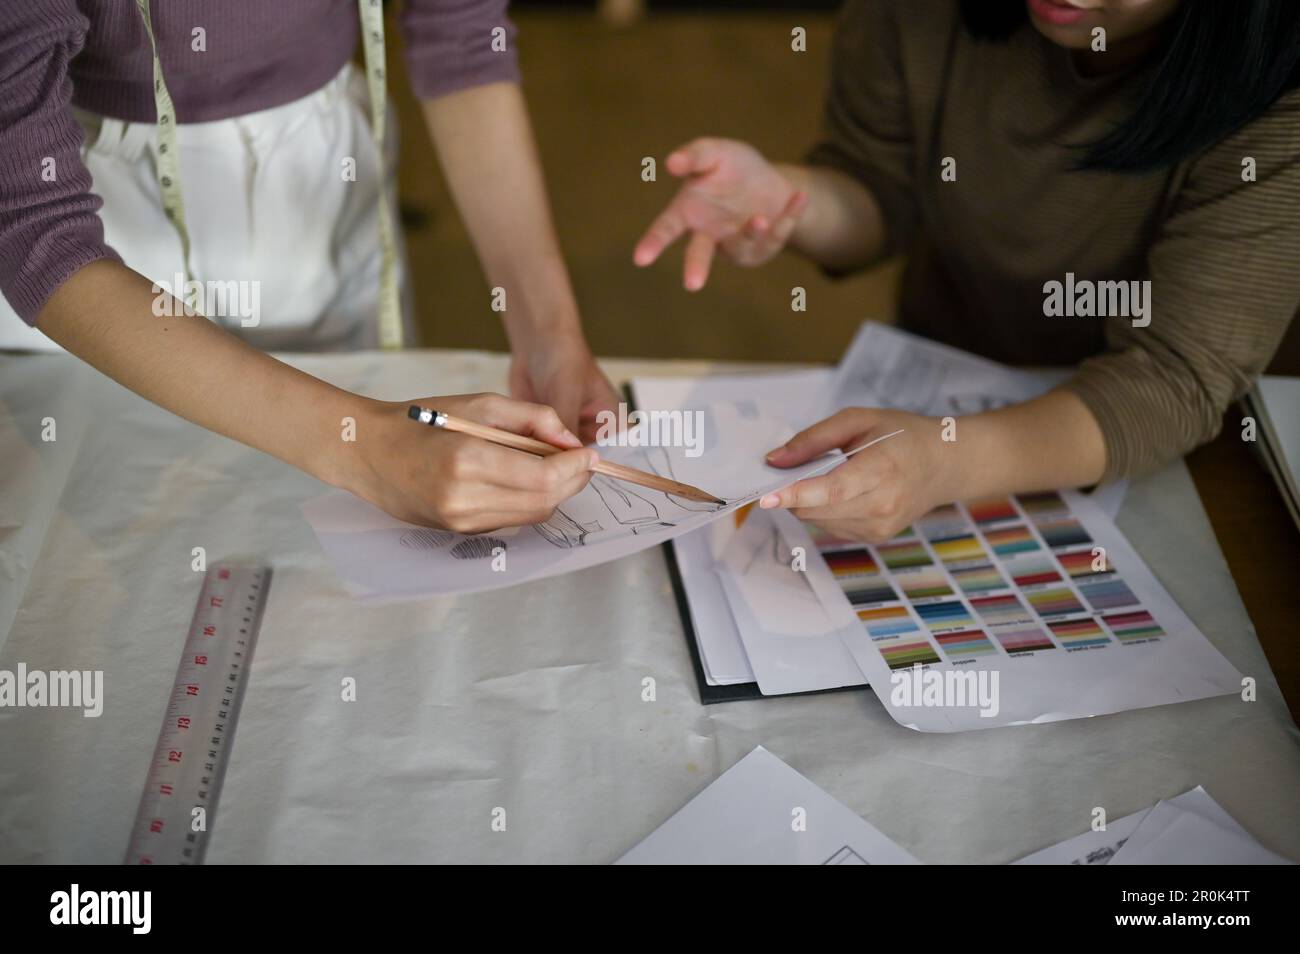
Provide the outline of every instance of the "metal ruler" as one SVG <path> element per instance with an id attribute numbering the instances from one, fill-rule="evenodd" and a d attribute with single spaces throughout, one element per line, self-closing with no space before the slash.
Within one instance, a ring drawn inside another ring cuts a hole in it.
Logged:
<path id="1" fill-rule="evenodd" d="M 125 864 L 200 864 L 203 860 L 233 740 L 273 571 L 267 566 L 219 565 L 208 568 L 192 619 L 141 798 Z"/>

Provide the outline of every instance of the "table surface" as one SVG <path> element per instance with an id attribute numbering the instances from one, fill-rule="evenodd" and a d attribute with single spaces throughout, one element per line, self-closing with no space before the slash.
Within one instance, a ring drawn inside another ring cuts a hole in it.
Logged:
<path id="1" fill-rule="evenodd" d="M 208 856 L 208 862 L 449 861 L 609 862 L 617 858 L 757 744 L 762 744 L 926 862 L 1005 862 L 1085 830 L 1097 805 L 1114 819 L 1201 784 L 1266 846 L 1300 860 L 1300 750 L 1295 729 L 1185 467 L 1177 465 L 1134 485 L 1117 522 L 1163 583 L 1231 663 L 1259 681 L 1258 701 L 1226 697 L 1089 719 L 950 735 L 916 733 L 897 726 L 868 691 L 701 706 L 662 554 L 657 548 L 587 571 L 492 593 L 376 606 L 353 601 L 338 581 L 298 508 L 326 488 L 284 464 L 186 424 L 65 356 L 0 357 L 0 669 L 103 669 L 107 703 L 98 720 L 67 709 L 0 709 L 0 862 L 116 862 L 121 860 L 200 580 L 190 567 L 192 547 L 205 546 L 210 559 L 257 558 L 273 562 L 275 576 Z M 292 362 L 339 385 L 387 399 L 502 388 L 506 359 L 478 353 L 428 352 L 299 357 Z M 610 361 L 610 376 L 705 372 L 705 364 Z M 40 440 L 45 417 L 57 420 L 57 441 Z M 642 679 L 656 679 L 656 701 L 642 701 Z M 341 699 L 346 677 L 356 679 L 356 702 Z M 492 830 L 497 808 L 506 810 L 506 831 Z"/>
<path id="2" fill-rule="evenodd" d="M 1294 720 L 1300 723 L 1300 633 L 1296 632 L 1300 614 L 1300 532 L 1270 474 L 1250 444 L 1241 440 L 1241 409 L 1233 408 L 1225 416 L 1223 428 L 1217 439 L 1189 455 L 1187 465 L 1233 577 Z"/>

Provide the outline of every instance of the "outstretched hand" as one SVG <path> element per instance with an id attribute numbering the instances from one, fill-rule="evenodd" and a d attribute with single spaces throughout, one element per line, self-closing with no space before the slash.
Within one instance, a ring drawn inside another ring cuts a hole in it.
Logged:
<path id="1" fill-rule="evenodd" d="M 705 286 L 717 248 L 736 264 L 755 267 L 774 257 L 785 246 L 808 204 L 808 194 L 799 190 L 754 148 L 736 140 L 704 138 L 692 141 L 666 157 L 666 167 L 672 175 L 686 180 L 670 203 L 651 225 L 634 249 L 634 263 L 643 267 L 654 263 L 666 248 L 689 231 L 683 272 L 684 288 L 693 292 Z"/>

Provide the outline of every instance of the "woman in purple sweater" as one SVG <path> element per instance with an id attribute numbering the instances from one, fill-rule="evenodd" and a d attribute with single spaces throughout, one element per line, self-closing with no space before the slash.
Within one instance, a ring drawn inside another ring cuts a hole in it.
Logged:
<path id="1" fill-rule="evenodd" d="M 379 206 L 384 195 L 394 222 L 392 153 L 381 156 L 371 132 L 366 82 L 351 63 L 361 19 L 378 0 L 167 0 L 151 9 L 145 0 L 41 0 L 0 5 L 0 347 L 62 347 L 148 399 L 202 426 L 263 450 L 412 522 L 470 531 L 537 521 L 585 484 L 594 457 L 574 435 L 617 398 L 591 358 L 556 239 L 524 103 L 505 0 L 405 0 L 401 19 L 408 70 L 451 189 L 502 311 L 512 349 L 511 400 L 496 395 L 416 397 L 412 401 L 574 448 L 544 461 L 451 433 L 415 434 L 405 420 L 406 403 L 378 402 L 331 386 L 266 355 L 262 348 L 373 347 L 379 339 L 382 255 Z M 187 315 L 167 293 L 183 287 L 204 319 Z M 389 290 L 402 289 L 400 245 L 396 252 Z M 351 418 L 355 440 L 343 441 L 342 421 Z M 383 49 L 367 29 L 370 57 Z"/>

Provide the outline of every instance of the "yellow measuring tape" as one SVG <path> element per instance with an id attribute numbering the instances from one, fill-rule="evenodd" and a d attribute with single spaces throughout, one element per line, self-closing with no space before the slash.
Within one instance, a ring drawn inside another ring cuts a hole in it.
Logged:
<path id="1" fill-rule="evenodd" d="M 153 81 L 159 143 L 157 151 L 157 174 L 165 213 L 177 231 L 182 248 L 185 288 L 176 290 L 176 297 L 183 298 L 189 307 L 196 308 L 197 288 L 191 284 L 190 241 L 185 221 L 179 175 L 179 163 L 175 140 L 175 108 L 164 80 L 150 17 L 149 0 L 137 0 L 137 7 L 141 14 L 153 54 Z"/>
<path id="2" fill-rule="evenodd" d="M 379 186 L 378 190 L 380 237 L 382 255 L 379 312 L 379 338 L 381 349 L 396 350 L 402 348 L 403 331 L 397 289 L 396 252 L 391 211 L 387 198 L 383 173 L 386 161 L 385 140 L 385 124 L 387 108 L 386 83 L 386 58 L 383 13 L 381 0 L 358 0 L 367 83 L 371 107 L 372 133 L 378 152 Z"/>
<path id="3" fill-rule="evenodd" d="M 382 258 L 379 304 L 379 341 L 382 348 L 395 351 L 403 346 L 403 329 L 397 285 L 397 259 L 392 217 L 385 185 L 386 58 L 382 0 L 358 0 L 367 84 L 371 109 L 372 134 L 378 153 L 378 190 L 380 241 Z M 165 83 L 151 21 L 150 0 L 135 0 L 152 50 L 154 89 L 158 137 L 157 174 L 165 213 L 176 229 L 181 242 L 187 305 L 198 307 L 187 292 L 198 289 L 191 285 L 190 240 L 185 221 L 179 171 L 179 158 L 176 145 L 176 118 L 174 104 Z"/>

